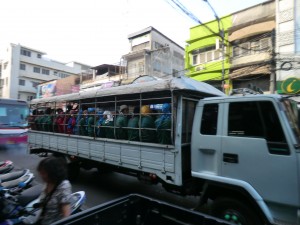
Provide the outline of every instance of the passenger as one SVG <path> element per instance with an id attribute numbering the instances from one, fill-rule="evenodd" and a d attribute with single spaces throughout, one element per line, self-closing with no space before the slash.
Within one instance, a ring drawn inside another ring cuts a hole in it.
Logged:
<path id="1" fill-rule="evenodd" d="M 87 128 L 88 116 L 88 112 L 89 111 L 85 110 L 83 111 L 83 115 L 79 122 L 79 134 L 82 136 L 88 136 Z"/>
<path id="2" fill-rule="evenodd" d="M 56 121 L 57 129 L 58 133 L 65 133 L 64 124 L 65 116 L 63 110 L 61 109 L 62 110 L 58 110 L 58 117 L 57 115 Z"/>
<path id="3" fill-rule="evenodd" d="M 43 130 L 43 126 L 42 122 L 43 118 L 43 113 L 42 111 L 38 111 L 37 116 L 35 119 L 35 122 L 37 130 L 41 131 Z"/>
<path id="4" fill-rule="evenodd" d="M 53 128 L 53 119 L 51 115 L 51 108 L 47 108 L 45 111 L 45 115 L 43 117 L 42 121 L 43 127 L 43 131 L 50 132 L 52 132 Z"/>
<path id="5" fill-rule="evenodd" d="M 118 139 L 127 140 L 128 135 L 127 134 L 127 129 L 124 129 L 124 127 L 127 127 L 128 123 L 128 116 L 129 110 L 127 105 L 121 105 L 120 108 L 119 114 L 117 118 L 116 119 L 116 138 Z"/>
<path id="6" fill-rule="evenodd" d="M 171 126 L 171 107 L 169 103 L 165 103 L 162 107 L 162 113 L 163 113 L 155 122 L 156 127 L 157 131 L 157 138 L 159 143 L 162 144 L 171 144 L 171 130 L 170 132 Z"/>
<path id="7" fill-rule="evenodd" d="M 87 128 L 88 136 L 93 137 L 94 137 L 94 133 L 95 121 L 95 115 L 94 117 L 95 109 L 93 108 L 88 108 L 88 110 L 89 116 L 88 114 Z"/>
<path id="8" fill-rule="evenodd" d="M 97 114 L 96 123 L 96 135 L 97 137 L 101 137 L 101 131 L 100 127 L 104 120 L 103 113 L 103 111 L 99 111 Z"/>
<path id="9" fill-rule="evenodd" d="M 150 107 L 148 105 L 144 105 L 141 109 L 141 122 L 140 126 L 141 130 L 141 140 L 142 142 L 146 142 L 155 143 L 156 141 L 156 137 L 155 124 L 153 119 L 151 115 L 150 116 L 151 111 Z M 146 129 L 149 128 L 151 129 Z M 151 130 L 152 129 L 154 130 Z"/>
<path id="10" fill-rule="evenodd" d="M 104 119 L 102 123 L 100 128 L 101 130 L 100 134 L 102 138 L 107 138 L 114 139 L 114 130 L 113 128 L 114 124 L 113 117 L 110 111 L 104 111 L 103 116 Z"/>
<path id="11" fill-rule="evenodd" d="M 75 135 L 79 135 L 80 133 L 80 128 L 79 124 L 80 120 L 82 117 L 82 110 L 79 110 L 79 111 L 76 118 L 76 124 L 74 128 L 74 133 Z"/>
<path id="12" fill-rule="evenodd" d="M 135 129 L 128 129 L 128 140 L 131 141 L 139 141 L 139 117 L 140 107 L 135 107 L 133 113 L 132 117 L 129 119 L 127 127 L 128 126 L 130 128 L 137 128 Z"/>
<path id="13" fill-rule="evenodd" d="M 36 123 L 35 125 L 35 120 L 37 117 L 37 111 L 35 108 L 32 112 L 32 115 L 30 116 L 28 121 L 30 125 L 32 130 L 37 130 Z"/>
<path id="14" fill-rule="evenodd" d="M 70 116 L 67 124 L 67 133 L 70 134 L 74 134 L 74 129 L 76 125 L 76 115 L 75 117 L 76 112 L 75 110 L 71 110 L 70 112 Z"/>
<path id="15" fill-rule="evenodd" d="M 39 216 L 38 222 L 34 224 L 43 225 L 48 225 L 52 224 L 56 221 L 60 220 L 71 215 L 71 185 L 67 178 L 67 172 L 66 163 L 60 158 L 50 157 L 42 160 L 38 165 L 37 169 L 43 181 L 46 183 L 45 188 L 39 198 L 40 202 L 36 206 L 41 208 L 41 212 Z"/>

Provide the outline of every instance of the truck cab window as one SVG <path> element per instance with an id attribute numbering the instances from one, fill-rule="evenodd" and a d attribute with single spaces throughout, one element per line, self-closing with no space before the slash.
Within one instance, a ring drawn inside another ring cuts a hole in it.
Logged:
<path id="1" fill-rule="evenodd" d="M 208 135 L 216 135 L 217 133 L 218 115 L 218 104 L 205 104 L 203 108 L 202 119 L 201 126 L 200 130 L 201 134 Z"/>
<path id="2" fill-rule="evenodd" d="M 272 102 L 266 101 L 261 101 L 259 102 L 236 102 L 230 103 L 229 107 L 228 128 L 228 136 L 234 136 L 254 138 L 263 138 L 267 141 L 270 153 L 284 155 L 289 154 L 289 150 L 282 127 L 279 120 L 277 113 Z"/>

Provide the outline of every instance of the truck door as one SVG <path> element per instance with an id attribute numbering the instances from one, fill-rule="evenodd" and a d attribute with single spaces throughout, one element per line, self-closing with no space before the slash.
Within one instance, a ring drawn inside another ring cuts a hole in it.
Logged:
<path id="1" fill-rule="evenodd" d="M 197 113 L 195 114 L 195 118 L 193 127 L 192 150 L 192 171 L 198 173 L 207 173 L 217 175 L 220 173 L 220 168 L 221 160 L 220 162 L 221 146 L 221 130 L 222 120 L 221 116 L 222 109 L 220 101 L 212 101 L 206 102 L 197 107 Z"/>
<path id="2" fill-rule="evenodd" d="M 284 124 L 284 118 L 280 117 L 280 109 L 275 101 L 268 100 L 262 101 L 241 101 L 238 99 L 231 99 L 229 103 L 224 103 L 224 108 L 222 144 L 222 176 L 245 181 L 251 185 L 258 192 L 268 205 L 279 213 L 284 209 L 278 206 L 285 205 L 286 210 L 291 206 L 297 206 L 299 199 L 297 177 L 297 165 L 295 152 L 291 151 L 288 142 L 287 128 L 281 125 Z"/>

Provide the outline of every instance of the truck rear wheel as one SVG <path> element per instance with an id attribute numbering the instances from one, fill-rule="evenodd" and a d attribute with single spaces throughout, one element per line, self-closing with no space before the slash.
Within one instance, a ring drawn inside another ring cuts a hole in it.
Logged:
<path id="1" fill-rule="evenodd" d="M 213 203 L 211 211 L 213 216 L 224 220 L 229 222 L 233 224 L 246 225 L 262 225 L 264 224 L 259 217 L 252 208 L 237 200 L 232 198 L 221 197 L 217 199 L 213 202 Z"/>

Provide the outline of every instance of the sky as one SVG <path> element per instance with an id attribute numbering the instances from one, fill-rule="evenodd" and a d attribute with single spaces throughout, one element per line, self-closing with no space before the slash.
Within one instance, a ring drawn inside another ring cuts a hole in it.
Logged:
<path id="1" fill-rule="evenodd" d="M 198 24 L 173 7 L 168 3 L 170 0 L 62 0 L 6 0 L 1 3 L 0 24 L 0 59 L 6 46 L 10 43 L 19 44 L 46 52 L 48 58 L 64 62 L 76 61 L 94 66 L 106 63 L 115 63 L 119 62 L 122 56 L 129 52 L 128 34 L 138 31 L 147 27 L 152 26 L 182 46 L 185 47 L 185 42 L 189 37 L 189 28 Z M 250 6 L 265 2 L 262 0 L 209 0 L 219 17 L 223 16 Z M 215 19 L 213 13 L 203 0 L 180 0 L 182 4 L 198 17 L 200 21 L 205 22 Z"/>

